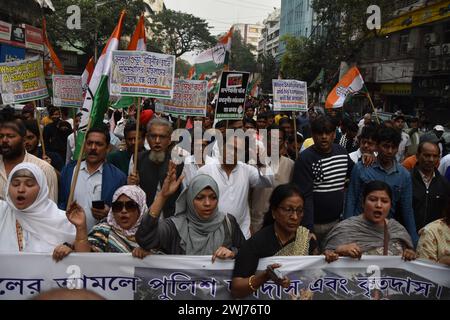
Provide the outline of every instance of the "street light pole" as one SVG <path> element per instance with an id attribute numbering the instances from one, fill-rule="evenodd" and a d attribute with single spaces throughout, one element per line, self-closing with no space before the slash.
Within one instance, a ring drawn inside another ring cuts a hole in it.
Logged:
<path id="1" fill-rule="evenodd" d="M 107 4 L 107 1 L 106 1 L 98 3 L 96 1 L 95 4 L 95 22 L 94 41 L 94 62 L 97 63 L 98 51 L 98 42 L 97 44 L 98 38 L 98 30 L 97 21 L 98 7 Z"/>

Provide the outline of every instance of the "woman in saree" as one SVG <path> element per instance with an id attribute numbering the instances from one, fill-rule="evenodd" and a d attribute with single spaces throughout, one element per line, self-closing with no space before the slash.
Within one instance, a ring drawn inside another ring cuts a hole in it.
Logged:
<path id="1" fill-rule="evenodd" d="M 393 219 L 387 219 L 391 206 L 392 192 L 390 186 L 384 182 L 380 181 L 371 181 L 364 186 L 363 193 L 363 212 L 358 216 L 352 217 L 341 222 L 334 227 L 327 236 L 325 240 L 325 251 L 326 261 L 331 262 L 337 260 L 339 256 L 343 256 L 360 259 L 362 255 L 378 255 L 401 256 L 405 260 L 411 260 L 415 259 L 415 253 L 411 238 L 405 228 L 398 222 Z"/>
<path id="2" fill-rule="evenodd" d="M 304 200 L 298 187 L 292 184 L 284 184 L 275 188 L 270 199 L 270 209 L 266 214 L 263 228 L 246 241 L 240 250 L 236 258 L 231 287 L 231 293 L 236 298 L 243 298 L 258 290 L 259 287 L 269 280 L 271 280 L 285 288 L 289 287 L 290 281 L 285 275 L 283 278 L 277 278 L 271 270 L 281 267 L 280 263 L 267 266 L 266 270 L 256 273 L 260 257 L 261 258 L 273 256 L 301 256 L 319 254 L 317 247 L 317 242 L 309 231 L 304 227 L 300 226 L 303 216 L 303 212 Z"/>

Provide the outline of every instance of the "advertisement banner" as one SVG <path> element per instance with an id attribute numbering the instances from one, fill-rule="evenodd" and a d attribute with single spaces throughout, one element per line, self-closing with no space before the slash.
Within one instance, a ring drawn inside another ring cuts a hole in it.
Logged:
<path id="1" fill-rule="evenodd" d="M 273 93 L 274 111 L 295 111 L 306 112 L 308 106 L 307 83 L 302 81 L 294 80 L 280 80 L 272 79 L 273 89 Z"/>
<path id="2" fill-rule="evenodd" d="M 43 51 L 43 38 L 42 29 L 29 25 L 25 25 L 25 44 L 26 48 L 31 49 L 33 49 L 39 51 Z"/>
<path id="3" fill-rule="evenodd" d="M 33 58 L 0 64 L 0 90 L 2 98 L 4 104 L 20 103 L 30 101 L 42 99 L 48 97 L 48 93 L 45 80 L 42 59 L 38 56 L 33 57 Z"/>
<path id="4" fill-rule="evenodd" d="M 216 111 L 215 118 L 221 120 L 238 120 L 243 119 L 246 94 L 250 73 L 246 72 L 232 71 L 223 71 L 221 77 L 219 93 L 216 104 Z"/>
<path id="5" fill-rule="evenodd" d="M 114 96 L 124 96 L 149 97 L 163 99 L 172 99 L 174 90 L 175 56 L 142 51 L 126 51 L 116 50 L 112 52 L 112 61 L 110 81 L 110 94 Z"/>
<path id="6" fill-rule="evenodd" d="M 164 106 L 164 112 L 174 115 L 187 116 L 206 116 L 207 94 L 207 88 L 208 82 L 205 80 L 189 80 L 175 79 L 174 86 L 174 95 L 172 100 L 161 100 L 159 104 Z"/>
<path id="7" fill-rule="evenodd" d="M 210 256 L 197 256 L 151 255 L 142 260 L 133 257 L 129 254 L 107 253 L 73 253 L 58 263 L 54 262 L 50 254 L 0 254 L 0 300 L 27 299 L 53 288 L 85 288 L 91 290 L 108 299 L 143 300 L 231 300 L 230 288 L 234 264 L 233 260 L 217 261 L 212 265 Z M 284 289 L 269 280 L 247 299 L 256 300 L 371 300 L 375 299 L 396 300 L 450 300 L 450 268 L 422 260 L 407 262 L 398 257 L 364 256 L 359 260 L 344 257 L 330 264 L 325 261 L 323 256 L 304 256 L 300 257 L 273 257 L 261 259 L 257 270 L 264 270 L 268 264 L 277 263 L 282 265 L 280 271 L 290 279 L 290 286 Z"/>
<path id="8" fill-rule="evenodd" d="M 2 21 L 0 21 L 0 40 L 3 40 L 10 41 L 11 39 L 12 24 Z"/>
<path id="9" fill-rule="evenodd" d="M 6 44 L 0 44 L 0 63 L 5 62 L 9 62 L 26 59 L 25 58 L 25 49 L 23 48 L 14 47 Z"/>
<path id="10" fill-rule="evenodd" d="M 53 75 L 52 79 L 53 97 L 53 105 L 60 107 L 82 107 L 84 101 L 83 96 L 82 83 L 81 76 L 65 75 Z"/>

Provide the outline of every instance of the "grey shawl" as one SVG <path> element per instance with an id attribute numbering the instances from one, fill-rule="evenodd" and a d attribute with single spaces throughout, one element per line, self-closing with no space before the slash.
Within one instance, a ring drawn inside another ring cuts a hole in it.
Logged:
<path id="1" fill-rule="evenodd" d="M 185 250 L 186 255 L 212 255 L 223 244 L 225 237 L 224 221 L 225 215 L 216 208 L 213 214 L 206 220 L 199 217 L 194 208 L 193 201 L 198 194 L 207 187 L 211 188 L 219 199 L 219 189 L 217 184 L 209 175 L 201 174 L 193 178 L 186 189 L 180 195 L 176 202 L 176 206 L 175 215 L 171 218 L 181 238 L 180 246 Z"/>
<path id="2" fill-rule="evenodd" d="M 338 246 L 352 243 L 356 243 L 361 248 L 362 252 L 366 252 L 372 249 L 382 247 L 384 246 L 384 227 L 377 226 L 364 218 L 362 214 L 361 215 L 352 217 L 343 221 L 338 224 L 330 231 L 325 240 L 325 250 L 335 250 Z M 390 244 L 395 241 L 399 241 L 408 248 L 413 248 L 411 237 L 403 226 L 394 219 L 388 219 L 388 228 Z"/>

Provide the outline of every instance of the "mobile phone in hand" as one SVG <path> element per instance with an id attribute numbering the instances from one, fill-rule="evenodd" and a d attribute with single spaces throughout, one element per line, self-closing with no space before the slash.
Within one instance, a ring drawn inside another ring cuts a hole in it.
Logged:
<path id="1" fill-rule="evenodd" d="M 92 208 L 99 209 L 104 209 L 105 203 L 103 200 L 99 200 L 97 201 L 92 201 Z"/>
<path id="2" fill-rule="evenodd" d="M 277 268 L 273 268 L 270 266 L 268 266 L 267 269 L 272 279 L 282 281 L 284 278 L 284 276 L 282 272 Z"/>

